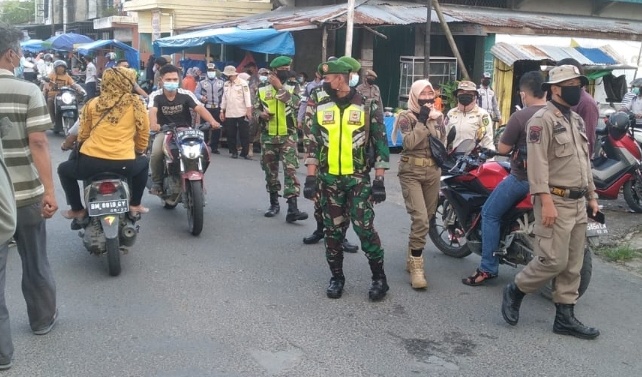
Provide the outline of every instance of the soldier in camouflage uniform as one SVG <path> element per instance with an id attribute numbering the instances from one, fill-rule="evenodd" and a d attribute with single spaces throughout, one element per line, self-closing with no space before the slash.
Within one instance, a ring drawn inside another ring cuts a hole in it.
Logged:
<path id="1" fill-rule="evenodd" d="M 284 173 L 284 184 L 283 197 L 287 198 L 288 208 L 286 221 L 290 223 L 308 218 L 307 213 L 300 211 L 297 205 L 297 198 L 300 193 L 300 185 L 296 177 L 296 170 L 299 165 L 297 153 L 297 144 L 298 138 L 296 124 L 296 113 L 299 103 L 298 86 L 287 84 L 290 74 L 290 66 L 292 59 L 285 56 L 281 56 L 274 59 L 269 65 L 274 71 L 268 75 L 267 81 L 259 85 L 255 103 L 255 117 L 261 121 L 261 165 L 265 173 L 267 190 L 270 196 L 270 207 L 265 213 L 265 217 L 274 217 L 280 210 L 278 198 L 281 187 L 278 175 L 279 169 L 279 162 L 282 161 Z"/>
<path id="2" fill-rule="evenodd" d="M 369 290 L 369 298 L 374 301 L 381 300 L 389 289 L 383 267 L 383 250 L 379 236 L 373 226 L 374 214 L 372 203 L 383 202 L 386 197 L 383 173 L 389 166 L 389 153 L 383 120 L 376 117 L 376 103 L 367 108 L 365 99 L 349 86 L 349 74 L 353 68 L 343 61 L 330 61 L 319 65 L 319 72 L 324 76 L 324 88 L 330 97 L 329 101 L 318 105 L 312 119 L 307 148 L 312 155 L 305 160 L 308 172 L 303 193 L 307 199 L 315 199 L 318 193 L 324 217 L 326 256 L 332 275 L 326 293 L 329 298 L 338 298 L 342 295 L 345 279 L 343 272 L 343 253 L 341 245 L 345 235 L 345 223 L 351 219 L 355 230 L 360 239 L 362 248 L 368 257 L 372 275 L 372 283 Z M 375 169 L 375 179 L 371 186 L 369 172 L 373 164 Z M 374 150 L 374 160 L 369 162 L 367 150 L 369 146 Z"/>

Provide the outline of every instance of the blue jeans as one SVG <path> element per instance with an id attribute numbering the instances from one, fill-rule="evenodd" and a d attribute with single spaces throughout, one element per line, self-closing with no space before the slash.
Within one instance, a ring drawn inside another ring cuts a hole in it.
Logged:
<path id="1" fill-rule="evenodd" d="M 498 275 L 499 263 L 499 259 L 492 254 L 499 248 L 501 222 L 502 216 L 518 202 L 526 196 L 529 190 L 528 180 L 520 181 L 513 175 L 509 175 L 499 184 L 491 194 L 485 203 L 482 209 L 482 257 L 480 266 L 480 270 L 494 275 Z"/>

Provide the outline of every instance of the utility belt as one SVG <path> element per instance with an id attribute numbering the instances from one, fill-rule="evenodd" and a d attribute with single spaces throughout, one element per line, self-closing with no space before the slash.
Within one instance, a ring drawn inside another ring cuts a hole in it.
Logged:
<path id="1" fill-rule="evenodd" d="M 428 167 L 435 166 L 436 164 L 433 158 L 423 158 L 407 156 L 403 156 L 400 160 L 407 163 L 417 166 L 422 167 Z"/>
<path id="2" fill-rule="evenodd" d="M 588 188 L 580 189 L 571 189 L 559 187 L 550 186 L 550 193 L 554 195 L 566 198 L 573 199 L 580 199 L 584 197 L 588 191 Z"/>
<path id="3" fill-rule="evenodd" d="M 210 109 L 217 109 L 219 107 L 218 104 L 214 104 L 206 103 L 205 106 L 205 108 Z"/>

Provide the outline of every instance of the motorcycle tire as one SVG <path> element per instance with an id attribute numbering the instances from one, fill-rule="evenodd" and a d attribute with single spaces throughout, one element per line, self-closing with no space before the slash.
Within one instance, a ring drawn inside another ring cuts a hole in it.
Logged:
<path id="1" fill-rule="evenodd" d="M 197 236 L 201 233 L 203 227 L 204 215 L 204 199 L 202 183 L 201 181 L 189 181 L 187 196 L 187 202 L 188 220 L 189 230 L 192 235 Z"/>
<path id="2" fill-rule="evenodd" d="M 121 273 L 120 252 L 119 238 L 115 238 L 113 239 L 106 239 L 106 249 L 109 275 L 113 276 L 117 276 Z"/>
<path id="3" fill-rule="evenodd" d="M 163 201 L 163 208 L 166 209 L 170 210 L 176 208 L 176 207 L 178 204 L 179 203 L 171 204 L 165 201 Z"/>
<path id="4" fill-rule="evenodd" d="M 68 135 L 69 131 L 72 127 L 75 121 L 70 118 L 66 118 L 66 117 L 62 119 L 62 121 L 63 135 L 66 136 Z"/>
<path id="5" fill-rule="evenodd" d="M 582 268 L 580 272 L 580 284 L 578 290 L 579 295 L 578 298 L 582 296 L 586 291 L 590 283 L 592 276 L 592 250 L 590 246 L 586 245 L 585 250 L 583 264 Z M 553 280 L 550 280 L 545 286 L 540 289 L 540 294 L 548 299 L 552 300 Z"/>
<path id="6" fill-rule="evenodd" d="M 642 213 L 642 198 L 639 196 L 635 186 L 633 185 L 638 185 L 642 184 L 642 182 L 638 182 L 637 180 L 629 180 L 624 184 L 623 189 L 624 198 L 626 202 L 633 211 L 637 213 Z"/>
<path id="7" fill-rule="evenodd" d="M 443 253 L 448 256 L 456 258 L 464 258 L 472 253 L 467 244 L 462 245 L 458 243 L 454 244 L 452 242 L 448 242 L 443 238 L 444 234 L 450 231 L 443 226 L 443 221 L 444 212 L 450 208 L 448 201 L 444 198 L 440 198 L 435 215 L 431 218 L 429 226 L 429 236 L 434 245 Z M 437 219 L 442 220 L 442 224 L 437 224 Z"/>

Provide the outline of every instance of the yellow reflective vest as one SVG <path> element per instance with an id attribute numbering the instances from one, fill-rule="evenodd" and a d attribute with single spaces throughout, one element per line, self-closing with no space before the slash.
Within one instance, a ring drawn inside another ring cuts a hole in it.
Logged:
<path id="1" fill-rule="evenodd" d="M 272 115 L 269 120 L 267 126 L 268 135 L 273 136 L 284 136 L 288 135 L 287 117 L 292 115 L 288 112 L 290 112 L 287 108 L 287 104 L 281 101 L 276 98 L 277 90 L 271 85 L 267 85 L 259 88 L 259 98 L 266 110 Z M 294 91 L 294 86 L 284 85 L 284 87 L 291 95 Z"/>
<path id="2" fill-rule="evenodd" d="M 324 134 L 324 141 L 327 148 L 327 153 L 328 173 L 335 175 L 349 175 L 354 174 L 354 154 L 356 150 L 366 144 L 365 125 L 365 111 L 363 106 L 351 104 L 346 108 L 342 110 L 333 102 L 329 102 L 318 106 L 316 114 L 317 120 Z"/>

